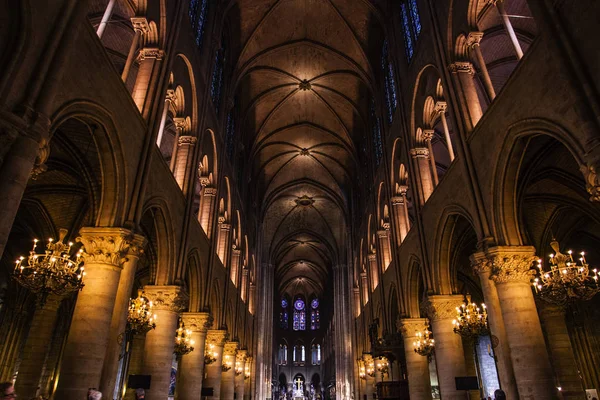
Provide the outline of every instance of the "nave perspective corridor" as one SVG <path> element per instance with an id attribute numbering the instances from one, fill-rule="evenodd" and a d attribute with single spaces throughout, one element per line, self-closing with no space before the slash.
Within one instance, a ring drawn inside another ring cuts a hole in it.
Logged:
<path id="1" fill-rule="evenodd" d="M 600 5 L 596 0 L 161 0 L 0 1 L 0 382 L 11 382 L 20 399 L 82 400 L 93 387 L 106 400 L 135 400 L 135 389 L 144 388 L 147 400 L 240 400 L 501 399 L 544 400 L 599 399 L 600 381 L 600 99 L 600 51 L 595 38 Z"/>

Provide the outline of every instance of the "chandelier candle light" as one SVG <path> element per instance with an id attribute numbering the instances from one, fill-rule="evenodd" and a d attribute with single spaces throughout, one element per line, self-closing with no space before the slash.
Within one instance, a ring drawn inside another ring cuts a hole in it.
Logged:
<path id="1" fill-rule="evenodd" d="M 250 365 L 248 364 L 246 364 L 244 370 L 244 377 L 245 379 L 249 379 L 250 377 Z"/>
<path id="2" fill-rule="evenodd" d="M 175 344 L 174 353 L 180 357 L 184 355 L 188 354 L 194 350 L 193 346 L 195 343 L 195 341 L 191 339 L 192 330 L 185 330 L 183 323 L 180 319 L 179 327 L 176 332 Z"/>
<path id="3" fill-rule="evenodd" d="M 83 249 L 76 253 L 74 260 L 70 254 L 73 243 L 62 243 L 68 231 L 60 228 L 59 240 L 55 242 L 50 237 L 44 253 L 36 253 L 38 239 L 34 239 L 34 245 L 27 258 L 21 256 L 17 261 L 12 276 L 18 283 L 38 295 L 38 304 L 43 305 L 50 294 L 61 296 L 81 290 L 84 286 L 83 279 L 85 275 L 84 268 L 81 264 Z"/>
<path id="4" fill-rule="evenodd" d="M 426 356 L 428 359 L 428 361 L 431 361 L 432 355 L 434 351 L 434 347 L 435 343 L 433 338 L 431 338 L 431 333 L 427 327 L 426 327 L 423 333 L 421 332 L 416 332 L 417 340 L 413 342 L 414 352 L 422 356 Z"/>
<path id="5" fill-rule="evenodd" d="M 244 371 L 244 369 L 241 361 L 236 361 L 235 366 L 235 375 L 237 376 L 241 375 Z"/>
<path id="6" fill-rule="evenodd" d="M 148 301 L 143 295 L 144 294 L 142 290 L 138 290 L 138 297 L 134 299 L 130 299 L 127 322 L 128 322 L 131 333 L 136 334 L 140 333 L 144 334 L 156 327 L 156 314 L 152 314 L 153 305 L 152 301 Z"/>
<path id="7" fill-rule="evenodd" d="M 538 259 L 536 275 L 532 284 L 537 295 L 547 302 L 562 306 L 580 300 L 589 300 L 597 294 L 600 290 L 598 283 L 599 278 L 597 269 L 595 268 L 590 271 L 589 265 L 585 258 L 585 253 L 581 252 L 578 260 L 573 259 L 573 253 L 570 249 L 567 255 L 561 253 L 559 244 L 554 238 L 550 244 L 555 253 L 549 255 L 550 263 L 550 270 L 545 272 L 541 259 Z"/>
<path id="8" fill-rule="evenodd" d="M 233 363 L 231 359 L 232 356 L 231 356 L 227 354 L 224 357 L 224 361 L 222 365 L 222 371 L 225 372 L 226 372 L 232 369 Z"/>
<path id="9" fill-rule="evenodd" d="M 456 307 L 457 317 L 453 322 L 454 328 L 454 333 L 458 334 L 466 338 L 472 338 L 476 339 L 480 336 L 489 334 L 488 320 L 486 307 L 484 303 L 481 303 L 481 308 L 474 303 L 469 301 L 471 299 L 467 299 L 460 307 Z"/>
<path id="10" fill-rule="evenodd" d="M 215 346 L 212 342 L 207 346 L 207 350 L 205 352 L 205 365 L 209 365 L 213 363 L 217 360 L 218 353 L 214 350 Z"/>

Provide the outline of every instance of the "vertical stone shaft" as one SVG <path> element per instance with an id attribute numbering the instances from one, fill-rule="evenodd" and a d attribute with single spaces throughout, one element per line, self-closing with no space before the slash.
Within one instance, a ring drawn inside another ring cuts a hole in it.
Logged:
<path id="1" fill-rule="evenodd" d="M 368 259 L 370 272 L 371 282 L 371 291 L 374 291 L 375 289 L 379 284 L 379 268 L 377 262 L 377 255 L 376 253 L 372 253 L 367 255 Z"/>
<path id="2" fill-rule="evenodd" d="M 515 375 L 513 370 L 507 336 L 497 291 L 495 283 L 490 279 L 491 269 L 491 264 L 487 259 L 484 253 L 476 253 L 471 256 L 471 262 L 475 272 L 479 277 L 488 314 L 488 321 L 491 333 L 498 338 L 498 344 L 494 351 L 498 373 L 502 390 L 506 393 L 507 397 L 517 399 L 518 393 L 515 379 Z"/>
<path id="3" fill-rule="evenodd" d="M 223 330 L 209 330 L 206 339 L 206 344 L 214 353 L 216 360 L 212 363 L 205 366 L 206 373 L 203 385 L 204 388 L 213 388 L 213 395 L 207 397 L 211 399 L 220 399 L 223 357 L 224 344 L 227 337 L 227 332 Z"/>
<path id="4" fill-rule="evenodd" d="M 377 231 L 378 243 L 379 247 L 379 251 L 381 255 L 381 259 L 383 266 L 383 271 L 385 272 L 389 266 L 391 262 L 391 252 L 389 234 L 389 230 L 387 229 Z"/>
<path id="5" fill-rule="evenodd" d="M 456 390 L 455 378 L 465 376 L 466 372 L 465 362 L 462 342 L 461 337 L 453 332 L 453 326 L 452 322 L 456 315 L 456 308 L 462 304 L 463 298 L 459 295 L 430 295 L 426 300 L 425 305 L 431 324 L 435 345 L 438 379 L 442 398 L 446 400 L 465 400 L 465 392 Z"/>
<path id="6" fill-rule="evenodd" d="M 157 317 L 156 328 L 147 333 L 145 342 L 143 370 L 144 374 L 152 375 L 151 388 L 146 393 L 146 400 L 163 400 L 168 397 L 170 382 L 176 330 L 178 326 L 178 314 L 187 304 L 187 297 L 180 286 L 144 286 L 145 295 L 154 305 L 153 309 Z"/>
<path id="7" fill-rule="evenodd" d="M 245 364 L 244 381 L 244 399 L 240 399 L 243 400 L 250 399 L 251 397 L 251 376 L 252 372 L 253 358 L 249 356 L 246 360 Z"/>
<path id="8" fill-rule="evenodd" d="M 110 329 L 121 270 L 122 250 L 127 247 L 127 238 L 131 236 L 131 232 L 120 228 L 82 228 L 78 240 L 82 242 L 85 248 L 84 261 L 86 275 L 84 279 L 85 286 L 78 296 L 62 361 L 59 380 L 55 398 L 63 400 L 78 400 L 86 397 L 88 388 L 100 386 L 101 375 L 109 339 Z"/>
<path id="9" fill-rule="evenodd" d="M 406 201 L 406 190 L 403 195 L 393 197 L 391 200 L 392 202 L 393 214 L 396 222 L 395 226 L 397 245 L 398 246 L 401 244 L 408 233 L 409 229 L 409 221 L 406 217 L 405 207 Z"/>
<path id="10" fill-rule="evenodd" d="M 468 113 L 470 121 L 465 121 L 470 132 L 477 124 L 483 114 L 473 78 L 475 72 L 473 66 L 470 62 L 460 61 L 450 65 L 449 68 L 455 77 L 460 88 L 460 94 L 459 99 L 464 110 Z"/>
<path id="11" fill-rule="evenodd" d="M 510 39 L 516 54 L 517 58 L 520 60 L 523 56 L 523 51 L 517 37 L 511 22 L 507 14 L 505 9 L 503 0 L 498 0 L 494 2 L 501 17 L 506 31 Z"/>
<path id="12" fill-rule="evenodd" d="M 239 284 L 239 271 L 240 265 L 241 253 L 240 249 L 236 248 L 234 248 L 231 252 L 231 259 L 230 278 L 233 283 L 237 288 Z"/>
<path id="13" fill-rule="evenodd" d="M 371 376 L 367 374 L 365 377 L 365 393 L 367 400 L 369 400 L 373 399 L 374 388 L 375 382 L 375 376 L 371 377 Z M 368 368 L 369 365 L 373 366 L 373 359 L 371 355 L 369 354 L 364 354 L 363 357 L 365 365 L 365 367 L 368 373 Z"/>
<path id="14" fill-rule="evenodd" d="M 143 111 L 155 67 L 164 57 L 163 51 L 157 48 L 151 48 L 147 47 L 141 49 L 138 56 L 139 66 L 138 72 L 132 94 L 134 101 L 141 113 Z"/>
<path id="15" fill-rule="evenodd" d="M 197 138 L 192 136 L 180 136 L 178 142 L 177 161 L 176 159 L 174 174 L 177 182 L 185 194 L 188 186 L 187 184 L 190 178 L 191 170 L 192 172 L 191 165 L 192 159 Z"/>
<path id="16" fill-rule="evenodd" d="M 224 267 L 227 267 L 229 259 L 229 251 L 231 235 L 231 225 L 227 223 L 223 222 L 219 224 L 218 236 L 217 253 Z"/>
<path id="17" fill-rule="evenodd" d="M 586 397 L 578 369 L 565 318 L 566 314 L 565 308 L 548 304 L 541 304 L 540 316 L 544 330 L 546 334 L 548 347 L 559 386 L 561 387 L 561 394 L 563 399 L 585 399 Z"/>
<path id="18" fill-rule="evenodd" d="M 202 196 L 202 201 L 201 208 L 199 214 L 200 219 L 200 223 L 206 234 L 210 240 L 212 233 L 213 220 L 212 216 L 215 209 L 217 189 L 210 187 L 204 187 Z"/>
<path id="19" fill-rule="evenodd" d="M 235 390 L 235 364 L 238 346 L 240 344 L 236 342 L 227 342 L 224 347 L 223 356 L 223 366 L 230 368 L 229 370 L 223 371 L 222 376 L 221 392 L 220 395 L 221 400 L 234 400 Z"/>
<path id="20" fill-rule="evenodd" d="M 467 45 L 470 47 L 474 54 L 478 64 L 481 77 L 483 81 L 485 89 L 490 101 L 494 100 L 496 96 L 495 90 L 493 86 L 489 72 L 479 44 L 483 36 L 483 32 L 469 32 L 467 39 Z"/>
<path id="21" fill-rule="evenodd" d="M 398 327 L 404 339 L 404 352 L 405 354 L 410 400 L 424 400 L 431 399 L 431 388 L 429 372 L 429 362 L 427 357 L 417 354 L 414 350 L 413 344 L 417 339 L 417 333 L 425 330 L 427 326 L 427 320 L 422 318 L 412 318 L 408 319 L 400 319 L 398 322 Z"/>
<path id="22" fill-rule="evenodd" d="M 245 387 L 244 368 L 247 356 L 247 350 L 238 350 L 236 358 L 235 395 L 235 400 L 244 400 Z M 241 372 L 237 370 L 238 367 L 241 368 Z"/>
<path id="23" fill-rule="evenodd" d="M 29 399 L 37 396 L 45 359 L 52 341 L 53 331 L 56 324 L 57 316 L 57 311 L 60 305 L 62 298 L 55 295 L 50 295 L 44 305 L 36 309 L 33 316 L 21 358 L 15 389 L 21 397 Z"/>
<path id="24" fill-rule="evenodd" d="M 535 248 L 524 246 L 512 246 L 510 247 L 495 247 L 487 250 L 486 254 L 492 263 L 492 278 L 495 282 L 504 321 L 510 353 L 518 391 L 521 398 L 533 396 L 545 399 L 558 399 L 550 363 L 530 283 L 531 275 L 531 266 L 535 258 Z"/>
<path id="25" fill-rule="evenodd" d="M 205 346 L 207 331 L 212 324 L 212 317 L 207 313 L 183 313 L 182 318 L 185 328 L 192 331 L 191 339 L 194 340 L 194 351 L 182 357 L 180 365 L 179 382 L 177 382 L 177 391 L 179 400 L 197 400 L 201 394 L 205 366 L 204 365 Z"/>
<path id="26" fill-rule="evenodd" d="M 133 235 L 125 254 L 125 259 L 119 281 L 111 323 L 109 341 L 102 373 L 100 388 L 101 392 L 106 396 L 111 396 L 115 388 L 116 378 L 119 360 L 120 345 L 118 339 L 119 335 L 126 331 L 127 319 L 127 312 L 136 272 L 139 258 L 146 244 L 146 239 L 139 235 Z"/>
<path id="27" fill-rule="evenodd" d="M 428 149 L 424 147 L 410 149 L 410 153 L 415 163 L 416 170 L 418 170 L 418 180 L 421 191 L 420 199 L 422 206 L 427 200 L 433 191 L 434 187 L 429 159 L 430 154 Z"/>

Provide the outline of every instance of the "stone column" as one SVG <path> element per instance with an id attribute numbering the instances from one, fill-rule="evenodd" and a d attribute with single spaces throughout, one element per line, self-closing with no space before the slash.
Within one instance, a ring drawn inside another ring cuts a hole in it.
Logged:
<path id="1" fill-rule="evenodd" d="M 142 36 L 147 34 L 149 30 L 148 20 L 144 17 L 132 17 L 131 20 L 133 28 L 135 32 L 122 73 L 121 77 L 124 82 L 128 82 L 127 81 L 131 67 L 134 61 L 135 55 L 138 49 Z"/>
<path id="2" fill-rule="evenodd" d="M 191 136 L 180 136 L 178 140 L 178 147 L 176 157 L 174 172 L 175 178 L 185 195 L 187 189 L 191 171 L 191 164 L 194 152 L 194 148 L 198 138 Z"/>
<path id="3" fill-rule="evenodd" d="M 473 77 L 475 72 L 473 66 L 470 62 L 458 61 L 449 66 L 450 71 L 456 79 L 461 91 L 460 101 L 463 107 L 470 117 L 470 121 L 468 121 L 468 129 L 471 130 L 475 127 L 481 118 L 483 113 L 474 82 Z"/>
<path id="4" fill-rule="evenodd" d="M 432 129 L 423 129 L 423 140 L 426 144 L 429 152 L 429 158 L 431 169 L 431 173 L 433 180 L 435 186 L 437 186 L 439 182 L 439 178 L 435 161 L 435 158 L 432 146 L 432 140 L 436 132 Z"/>
<path id="5" fill-rule="evenodd" d="M 558 399 L 558 398 L 548 355 L 530 283 L 532 271 L 530 268 L 535 259 L 535 248 L 528 246 L 501 246 L 488 249 L 485 253 L 492 263 L 491 279 L 495 282 L 505 326 L 515 377 L 520 398 Z"/>
<path id="6" fill-rule="evenodd" d="M 427 357 L 419 355 L 415 352 L 413 343 L 417 340 L 417 332 L 423 332 L 427 327 L 427 320 L 423 318 L 408 318 L 398 320 L 398 328 L 402 334 L 404 341 L 404 351 L 405 355 L 409 388 L 410 400 L 430 400 L 432 395 L 429 372 L 429 361 Z"/>
<path id="7" fill-rule="evenodd" d="M 235 393 L 236 393 L 235 398 L 237 400 L 243 400 L 245 392 L 245 383 L 244 385 L 245 380 L 244 376 L 245 368 L 245 363 L 247 355 L 247 350 L 244 349 L 237 352 L 236 360 Z M 241 368 L 241 372 L 237 370 L 239 366 Z"/>
<path id="8" fill-rule="evenodd" d="M 244 381 L 244 399 L 250 399 L 251 397 L 251 393 L 250 389 L 251 379 L 250 379 L 252 372 L 253 358 L 251 357 L 247 357 L 246 360 L 245 364 Z M 237 400 L 241 400 L 243 399 L 239 399 Z"/>
<path id="9" fill-rule="evenodd" d="M 353 291 L 354 311 L 354 317 L 357 318 L 359 317 L 361 309 L 361 299 L 360 288 L 355 286 L 354 288 L 353 286 Z"/>
<path id="10" fill-rule="evenodd" d="M 249 272 L 248 268 L 243 268 L 242 270 L 241 291 L 241 298 L 244 303 L 248 302 L 247 301 L 248 295 L 248 284 Z"/>
<path id="11" fill-rule="evenodd" d="M 366 305 L 368 303 L 369 299 L 369 289 L 368 282 L 367 273 L 363 271 L 360 275 L 362 292 L 362 306 Z"/>
<path id="12" fill-rule="evenodd" d="M 237 288 L 239 285 L 239 273 L 241 253 L 240 249 L 234 246 L 231 252 L 231 258 L 230 279 Z"/>
<path id="13" fill-rule="evenodd" d="M 391 252 L 389 234 L 389 229 L 385 229 L 377 231 L 377 235 L 379 247 L 379 251 L 381 255 L 381 260 L 383 264 L 383 271 L 385 272 L 389 266 L 391 262 L 391 257 L 392 259 Z M 387 226 L 389 227 L 389 223 Z"/>
<path id="14" fill-rule="evenodd" d="M 408 217 L 407 203 L 406 194 L 409 186 L 400 185 L 398 189 L 399 191 L 398 195 L 391 199 L 394 217 L 396 222 L 396 227 L 397 245 L 400 246 L 404 239 L 407 235 L 410 229 L 410 221 Z"/>
<path id="15" fill-rule="evenodd" d="M 462 342 L 461 337 L 453 332 L 453 326 L 452 322 L 455 318 L 457 313 L 455 308 L 461 305 L 463 301 L 463 297 L 459 295 L 429 295 L 424 304 L 425 308 L 430 321 L 435 344 L 438 379 L 440 388 L 441 395 L 444 400 L 465 400 L 465 393 L 462 391 L 457 391 L 455 384 L 455 377 L 466 376 L 466 369 Z"/>
<path id="16" fill-rule="evenodd" d="M 495 282 L 490 277 L 492 264 L 486 257 L 484 253 L 475 253 L 470 258 L 474 271 L 479 277 L 488 315 L 488 321 L 491 334 L 498 338 L 498 344 L 494 351 L 501 388 L 506 394 L 508 398 L 518 399 L 518 395 L 514 372 L 513 370 L 507 336 Z"/>
<path id="17" fill-rule="evenodd" d="M 374 364 L 372 356 L 369 354 L 363 354 L 363 359 L 365 364 L 365 368 L 367 373 L 365 379 L 365 395 L 367 396 L 367 400 L 372 400 L 374 391 L 375 380 L 375 376 L 370 376 L 368 373 L 371 372 L 369 365 L 373 372 L 374 370 Z"/>
<path id="18" fill-rule="evenodd" d="M 175 127 L 175 137 L 173 142 L 173 146 L 171 154 L 170 165 L 170 169 L 175 176 L 177 158 L 179 147 L 179 139 L 185 131 L 186 123 L 185 118 L 177 117 L 172 119 Z"/>
<path id="19" fill-rule="evenodd" d="M 224 345 L 227 338 L 227 331 L 223 330 L 209 330 L 207 334 L 206 343 L 212 353 L 213 351 L 216 359 L 213 363 L 205 366 L 206 373 L 203 384 L 203 388 L 213 388 L 213 395 L 207 398 L 216 400 L 221 398 L 221 383 L 223 355 Z"/>
<path id="20" fill-rule="evenodd" d="M 224 347 L 223 354 L 223 364 L 224 369 L 229 367 L 229 370 L 222 372 L 221 391 L 220 396 L 221 400 L 234 400 L 235 388 L 235 364 L 237 352 L 239 345 L 237 342 L 227 342 Z"/>
<path id="21" fill-rule="evenodd" d="M 467 37 L 467 45 L 473 52 L 478 64 L 482 80 L 487 94 L 491 102 L 495 99 L 496 95 L 483 55 L 479 44 L 483 36 L 483 32 L 470 32 Z"/>
<path id="22" fill-rule="evenodd" d="M 370 253 L 369 255 L 368 253 L 368 258 L 371 280 L 371 291 L 375 290 L 379 284 L 379 267 L 377 263 L 377 257 L 376 253 Z"/>
<path id="23" fill-rule="evenodd" d="M 565 318 L 566 314 L 566 310 L 564 307 L 547 304 L 542 301 L 539 303 L 541 321 L 546 335 L 548 347 L 557 379 L 558 386 L 561 386 L 561 395 L 563 399 L 585 399 L 586 395 L 582 384 L 582 380 L 579 375 L 579 369 L 575 357 L 574 350 L 572 346 Z"/>
<path id="24" fill-rule="evenodd" d="M 116 0 L 109 0 L 109 2 L 106 8 L 100 23 L 98 27 L 96 32 L 99 38 L 101 39 L 108 23 L 112 17 L 114 6 L 116 2 Z"/>
<path id="25" fill-rule="evenodd" d="M 145 296 L 153 303 L 153 309 L 157 317 L 156 328 L 147 333 L 144 348 L 144 361 L 143 370 L 144 374 L 151 375 L 151 388 L 146 393 L 146 400 L 165 400 L 168 396 L 170 383 L 176 331 L 178 327 L 178 314 L 188 303 L 187 295 L 180 286 L 156 286 L 150 285 L 144 287 Z"/>
<path id="26" fill-rule="evenodd" d="M 122 261 L 123 269 L 120 276 L 115 303 L 112 315 L 109 338 L 101 379 L 100 390 L 106 397 L 111 396 L 114 391 L 116 382 L 119 359 L 120 347 L 118 337 L 126 330 L 129 301 L 131 295 L 138 263 L 140 257 L 146 244 L 146 239 L 140 235 L 132 235 L 129 241 L 127 247 L 123 249 L 123 254 L 124 258 Z"/>
<path id="27" fill-rule="evenodd" d="M 444 132 L 444 135 L 450 158 L 451 162 L 454 160 L 455 156 L 451 139 L 448 125 L 446 116 L 447 108 L 447 103 L 444 101 L 437 101 L 435 105 L 435 110 L 439 113 L 443 128 Z"/>
<path id="28" fill-rule="evenodd" d="M 140 111 L 143 111 L 147 95 L 152 78 L 154 68 L 156 63 L 161 61 L 164 57 L 164 51 L 156 47 L 146 47 L 141 49 L 140 50 L 137 59 L 139 66 L 138 72 L 132 95 L 135 103 Z"/>
<path id="29" fill-rule="evenodd" d="M 158 132 L 157 137 L 156 145 L 160 148 L 161 147 L 162 139 L 167 118 L 169 109 L 176 99 L 176 95 L 174 89 L 167 89 L 167 91 L 162 113 Z"/>
<path id="30" fill-rule="evenodd" d="M 212 216 L 215 209 L 217 190 L 216 188 L 206 186 L 203 190 L 202 199 L 202 203 L 201 208 L 199 214 L 200 223 L 206 234 L 209 239 L 211 238 L 212 234 L 213 219 Z"/>
<path id="31" fill-rule="evenodd" d="M 177 382 L 178 400 L 196 400 L 200 398 L 204 374 L 204 366 L 205 344 L 208 327 L 209 329 L 212 324 L 213 320 L 209 313 L 192 313 L 188 312 L 182 314 L 182 318 L 185 328 L 192 331 L 191 339 L 195 341 L 194 351 L 183 356 L 180 363 L 181 369 L 179 373 L 179 382 Z"/>
<path id="32" fill-rule="evenodd" d="M 523 57 L 523 51 L 521 47 L 511 22 L 509 18 L 504 7 L 504 0 L 487 0 L 491 3 L 496 5 L 498 11 L 503 22 L 504 27 L 510 39 L 516 54 L 518 61 Z"/>
<path id="33" fill-rule="evenodd" d="M 52 341 L 53 333 L 57 318 L 57 311 L 63 298 L 55 295 L 49 295 L 44 306 L 38 306 L 35 311 L 33 317 L 30 322 L 29 332 L 22 352 L 15 389 L 20 396 L 27 399 L 31 399 L 40 394 L 40 380 L 44 367 L 44 363 Z"/>
<path id="34" fill-rule="evenodd" d="M 228 263 L 229 259 L 229 252 L 231 232 L 231 224 L 224 222 L 219 223 L 218 235 L 217 252 L 220 259 L 224 267 L 227 268 Z"/>
<path id="35" fill-rule="evenodd" d="M 421 192 L 421 206 L 425 203 L 432 193 L 434 188 L 432 180 L 432 175 L 430 170 L 429 159 L 430 154 L 428 149 L 424 147 L 410 149 L 410 153 L 416 165 L 416 169 L 418 170 L 419 178 L 418 180 L 420 184 Z"/>
<path id="36" fill-rule="evenodd" d="M 62 360 L 60 371 L 60 378 L 54 398 L 64 400 L 79 400 L 85 397 L 89 387 L 100 387 L 101 374 L 109 341 L 110 330 L 122 266 L 123 252 L 130 246 L 128 241 L 132 236 L 130 231 L 119 228 L 82 228 L 78 240 L 83 243 L 85 250 L 83 256 L 86 275 L 84 279 L 85 286 L 79 294 L 73 314 L 71 325 Z"/>

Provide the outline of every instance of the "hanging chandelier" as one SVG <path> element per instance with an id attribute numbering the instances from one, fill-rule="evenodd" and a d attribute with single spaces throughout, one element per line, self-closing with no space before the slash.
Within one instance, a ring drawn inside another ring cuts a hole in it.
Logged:
<path id="1" fill-rule="evenodd" d="M 225 372 L 229 371 L 233 367 L 233 363 L 231 359 L 232 356 L 228 354 L 227 353 L 224 357 L 224 361 L 222 365 L 222 371 Z"/>
<path id="2" fill-rule="evenodd" d="M 180 357 L 184 355 L 188 354 L 194 350 L 193 344 L 194 346 L 195 342 L 191 338 L 191 330 L 185 330 L 183 322 L 180 319 L 179 327 L 176 332 L 175 344 L 174 353 Z"/>
<path id="3" fill-rule="evenodd" d="M 359 360 L 359 375 L 360 379 L 365 380 L 366 380 L 366 371 L 365 367 L 364 362 Z"/>
<path id="4" fill-rule="evenodd" d="M 215 349 L 215 345 L 211 343 L 207 346 L 206 352 L 205 350 L 205 355 L 204 359 L 205 365 L 209 365 L 215 362 L 217 359 L 218 354 Z"/>
<path id="5" fill-rule="evenodd" d="M 375 370 L 374 363 L 372 359 L 370 359 L 370 360 L 366 362 L 366 372 L 368 376 L 373 377 L 375 376 Z"/>
<path id="6" fill-rule="evenodd" d="M 142 290 L 138 290 L 138 297 L 134 299 L 130 299 L 127 320 L 131 333 L 136 334 L 144 334 L 156 327 L 156 314 L 152 314 L 153 305 L 152 301 L 148 301 L 143 295 L 144 294 Z"/>
<path id="7" fill-rule="evenodd" d="M 570 249 L 566 255 L 560 252 L 559 242 L 553 239 L 550 244 L 555 253 L 549 256 L 550 271 L 544 271 L 542 260 L 538 259 L 536 275 L 532 283 L 535 291 L 544 301 L 558 305 L 565 305 L 579 300 L 588 301 L 600 291 L 598 284 L 598 270 L 595 268 L 590 271 L 589 266 L 585 258 L 585 253 L 581 252 L 578 260 L 573 259 L 573 253 Z"/>
<path id="8" fill-rule="evenodd" d="M 428 357 L 427 358 L 430 362 L 435 349 L 434 344 L 435 346 L 434 340 L 431 336 L 431 330 L 430 332 L 427 326 L 423 332 L 416 332 L 417 340 L 413 342 L 414 352 L 422 356 Z"/>
<path id="9" fill-rule="evenodd" d="M 248 364 L 246 364 L 244 370 L 244 379 L 249 379 L 250 377 L 250 365 Z"/>
<path id="10" fill-rule="evenodd" d="M 480 336 L 489 334 L 488 320 L 486 307 L 484 303 L 481 303 L 481 308 L 476 304 L 466 297 L 464 302 L 460 307 L 456 307 L 457 315 L 456 319 L 453 321 L 454 329 L 454 333 L 458 334 L 463 337 L 476 339 Z"/>
<path id="11" fill-rule="evenodd" d="M 244 369 L 241 361 L 236 361 L 235 366 L 235 375 L 237 376 L 241 375 L 244 371 Z"/>
<path id="12" fill-rule="evenodd" d="M 382 377 L 382 379 L 384 375 L 388 374 L 389 370 L 389 361 L 386 357 L 382 356 L 379 356 L 375 361 L 375 366 L 377 370 L 381 373 Z"/>
<path id="13" fill-rule="evenodd" d="M 17 261 L 12 276 L 19 284 L 38 295 L 38 301 L 42 306 L 50 294 L 61 296 L 81 290 L 84 286 L 83 279 L 85 275 L 84 268 L 81 264 L 83 249 L 77 252 L 74 259 L 70 254 L 73 243 L 62 243 L 68 232 L 65 228 L 59 230 L 59 239 L 56 243 L 51 237 L 48 241 L 44 253 L 36 253 L 37 249 L 38 239 L 34 239 L 33 247 L 27 258 L 21 256 Z"/>

